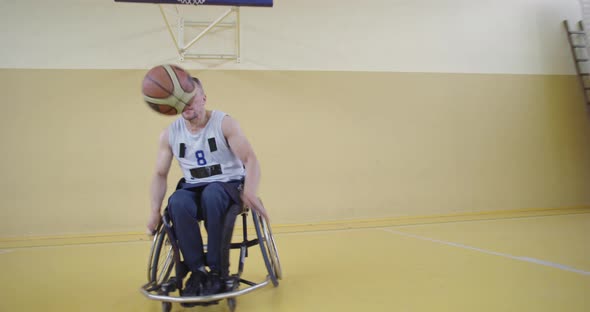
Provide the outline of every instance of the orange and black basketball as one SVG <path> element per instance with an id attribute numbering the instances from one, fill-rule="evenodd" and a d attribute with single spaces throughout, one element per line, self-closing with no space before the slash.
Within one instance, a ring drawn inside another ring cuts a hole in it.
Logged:
<path id="1" fill-rule="evenodd" d="M 155 66 L 147 72 L 143 80 L 142 87 L 142 91 L 144 99 L 151 109 L 159 113 L 167 115 L 175 115 L 181 113 L 186 105 L 188 105 L 190 101 L 196 93 L 196 89 L 195 84 L 188 72 L 181 68 L 175 65 L 167 65 Z"/>

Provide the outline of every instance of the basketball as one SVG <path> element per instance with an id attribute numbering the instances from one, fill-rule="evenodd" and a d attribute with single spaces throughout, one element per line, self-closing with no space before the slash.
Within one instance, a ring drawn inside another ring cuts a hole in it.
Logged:
<path id="1" fill-rule="evenodd" d="M 175 115 L 181 113 L 185 107 L 196 93 L 196 89 L 195 84 L 188 72 L 181 68 L 175 65 L 169 65 L 167 64 L 154 67 L 147 72 L 143 80 L 142 87 L 142 93 L 145 101 L 151 109 L 161 114 L 168 115 Z"/>

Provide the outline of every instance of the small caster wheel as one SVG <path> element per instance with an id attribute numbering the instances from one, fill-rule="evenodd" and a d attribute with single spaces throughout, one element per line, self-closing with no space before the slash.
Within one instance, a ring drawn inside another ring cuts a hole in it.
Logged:
<path id="1" fill-rule="evenodd" d="M 162 302 L 162 311 L 165 312 L 170 312 L 172 307 L 172 303 L 170 302 Z"/>
<path id="2" fill-rule="evenodd" d="M 230 312 L 234 312 L 236 308 L 237 303 L 235 298 L 229 298 L 228 297 L 227 302 Z"/>

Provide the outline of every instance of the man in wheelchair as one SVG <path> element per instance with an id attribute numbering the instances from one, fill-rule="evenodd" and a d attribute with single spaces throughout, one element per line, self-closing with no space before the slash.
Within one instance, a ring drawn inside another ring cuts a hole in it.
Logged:
<path id="1" fill-rule="evenodd" d="M 151 212 L 147 225 L 148 234 L 153 235 L 161 219 L 161 208 L 167 185 L 167 179 L 173 156 L 178 161 L 184 177 L 184 182 L 168 199 L 168 210 L 185 264 L 191 272 L 182 292 L 183 296 L 195 296 L 216 294 L 225 291 L 225 284 L 221 276 L 221 244 L 223 219 L 229 207 L 234 203 L 240 203 L 254 210 L 264 218 L 269 219 L 257 196 L 257 191 L 260 178 L 260 167 L 252 147 L 240 128 L 237 121 L 221 111 L 205 110 L 207 98 L 202 85 L 198 78 L 192 78 L 197 91 L 182 112 L 182 117 L 177 119 L 160 134 L 156 166 L 150 189 L 151 201 Z M 199 220 L 203 220 L 208 239 L 206 260 L 199 225 Z"/>

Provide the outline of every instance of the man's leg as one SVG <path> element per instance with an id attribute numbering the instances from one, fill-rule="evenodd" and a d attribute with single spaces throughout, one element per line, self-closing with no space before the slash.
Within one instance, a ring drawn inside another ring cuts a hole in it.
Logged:
<path id="1" fill-rule="evenodd" d="M 205 294 L 211 294 L 223 291 L 223 284 L 220 279 L 221 259 L 221 242 L 223 227 L 223 221 L 226 213 L 230 205 L 231 199 L 223 187 L 220 183 L 211 183 L 204 188 L 201 194 L 201 205 L 205 222 L 205 226 L 208 234 L 208 241 L 207 262 L 210 268 L 209 281 L 207 289 L 205 289 Z"/>
<path id="2" fill-rule="evenodd" d="M 184 295 L 189 296 L 195 296 L 200 294 L 201 290 L 201 285 L 204 279 L 204 261 L 203 244 L 198 221 L 197 194 L 191 191 L 181 189 L 175 191 L 169 199 L 168 210 L 174 225 L 174 229 L 178 242 L 180 248 L 184 258 L 184 262 L 191 272 L 191 276 L 187 282 L 185 289 Z"/>

